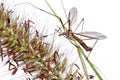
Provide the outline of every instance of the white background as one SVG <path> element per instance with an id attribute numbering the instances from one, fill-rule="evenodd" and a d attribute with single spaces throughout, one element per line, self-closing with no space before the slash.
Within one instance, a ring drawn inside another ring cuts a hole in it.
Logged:
<path id="1" fill-rule="evenodd" d="M 69 12 L 70 8 L 75 7 L 77 8 L 78 12 L 78 19 L 75 25 L 76 26 L 82 18 L 85 18 L 84 31 L 96 31 L 102 33 L 108 37 L 107 39 L 99 41 L 93 50 L 91 56 L 90 54 L 90 59 L 100 70 L 103 74 L 105 76 L 106 80 L 116 80 L 120 79 L 119 75 L 120 67 L 119 62 L 120 58 L 118 57 L 120 56 L 119 52 L 119 43 L 120 39 L 119 34 L 120 34 L 119 30 L 120 24 L 120 7 L 119 0 L 64 0 L 63 2 L 67 13 Z M 15 7 L 11 6 L 14 4 L 16 4 L 22 2 L 29 2 L 37 6 L 38 7 L 50 12 L 49 8 L 47 6 L 44 1 L 44 0 L 28 0 L 21 1 L 23 0 L 16 0 L 12 1 L 8 0 L 4 0 L 6 1 L 5 4 L 9 5 L 9 8 L 15 9 L 17 14 L 19 15 L 20 14 L 25 17 L 29 15 L 29 19 L 31 19 L 35 22 L 37 26 L 44 26 L 42 25 L 49 26 L 54 26 L 59 25 L 55 22 L 56 20 L 56 18 L 52 17 L 52 20 L 51 17 L 43 12 L 40 11 L 27 4 Z M 67 21 L 66 20 L 66 19 L 63 12 L 60 0 L 49 0 L 50 3 L 59 16 L 62 18 L 63 22 Z M 2 77 L 1 71 L 0 76 L 1 80 L 9 80 L 8 77 L 11 79 L 12 76 L 4 77 Z M 51 28 L 52 27 L 48 28 L 48 34 L 57 27 Z M 39 27 L 35 28 L 37 29 L 40 30 L 43 30 Z M 74 53 L 75 60 L 73 60 L 73 63 L 76 59 L 76 55 Z M 73 56 L 72 54 L 71 52 L 71 56 Z M 2 68 L 1 66 L 0 71 Z M 63 48 L 62 50 L 64 51 Z M 17 74 L 19 74 L 18 72 Z M 40 14 L 41 13 L 43 14 Z M 42 15 L 44 16 L 41 16 Z M 67 45 L 67 42 L 66 43 Z"/>

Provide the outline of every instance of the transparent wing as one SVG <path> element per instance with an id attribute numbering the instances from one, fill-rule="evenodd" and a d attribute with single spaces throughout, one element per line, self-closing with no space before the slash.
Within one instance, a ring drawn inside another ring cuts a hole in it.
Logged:
<path id="1" fill-rule="evenodd" d="M 76 21 L 77 19 L 77 11 L 76 7 L 74 7 L 70 9 L 68 16 L 69 23 L 71 27 Z"/>
<path id="2" fill-rule="evenodd" d="M 108 38 L 104 35 L 98 32 L 90 31 L 87 31 L 80 33 L 80 35 L 86 37 L 96 39 L 103 40 L 101 39 L 105 39 Z"/>

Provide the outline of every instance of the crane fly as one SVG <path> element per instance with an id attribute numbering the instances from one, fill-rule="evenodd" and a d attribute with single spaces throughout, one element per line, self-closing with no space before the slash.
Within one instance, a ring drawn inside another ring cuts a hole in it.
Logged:
<path id="1" fill-rule="evenodd" d="M 68 16 L 68 30 L 67 31 L 60 34 L 61 35 L 63 35 L 69 39 L 73 38 L 74 39 L 87 51 L 92 51 L 93 47 L 90 47 L 85 44 L 82 39 L 81 39 L 77 36 L 75 35 L 79 35 L 85 37 L 89 39 L 96 39 L 97 41 L 96 42 L 99 40 L 105 39 L 106 37 L 106 36 L 98 32 L 90 31 L 82 32 L 78 33 L 74 33 L 71 28 L 72 25 L 76 22 L 77 18 L 77 9 L 74 7 L 70 9 Z M 76 32 L 76 30 L 81 23 L 84 22 L 84 19 L 82 19 L 79 24 L 75 30 Z"/>
<path id="2" fill-rule="evenodd" d="M 77 9 L 74 7 L 70 9 L 68 16 L 68 22 L 67 20 L 68 26 L 68 30 L 63 30 L 65 31 L 59 34 L 62 35 L 63 35 L 69 39 L 72 37 L 73 38 L 87 51 L 92 51 L 93 48 L 86 45 L 83 41 L 83 40 L 76 36 L 77 35 L 78 35 L 89 38 L 90 39 L 96 39 L 97 41 L 96 42 L 99 40 L 107 38 L 106 37 L 106 36 L 100 33 L 96 32 L 92 31 L 94 32 L 90 31 L 77 33 L 74 33 L 71 28 L 72 25 L 76 22 L 77 18 Z M 27 3 L 28 4 L 41 11 L 53 16 L 59 19 L 59 20 L 61 24 L 63 29 L 65 29 L 65 26 L 63 26 L 67 23 L 63 24 L 62 19 L 58 16 L 54 14 L 52 14 L 44 10 L 39 8 L 28 2 L 23 2 L 25 3 L 20 3 L 13 6 L 16 6 Z M 76 32 L 76 30 L 83 21 L 84 23 L 84 19 L 82 19 L 75 30 Z M 47 34 L 46 36 L 48 36 Z"/>

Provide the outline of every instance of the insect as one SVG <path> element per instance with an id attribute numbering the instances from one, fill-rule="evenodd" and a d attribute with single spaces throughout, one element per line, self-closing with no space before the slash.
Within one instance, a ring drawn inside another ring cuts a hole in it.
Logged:
<path id="1" fill-rule="evenodd" d="M 81 39 L 77 36 L 75 35 L 78 35 L 88 38 L 88 40 L 91 39 L 96 39 L 97 41 L 96 42 L 99 40 L 105 39 L 106 37 L 106 36 L 98 32 L 90 31 L 82 32 L 78 33 L 74 33 L 71 28 L 74 23 L 76 22 L 77 18 L 77 9 L 74 7 L 70 9 L 68 16 L 68 30 L 67 31 L 60 34 L 60 36 L 63 35 L 67 38 L 70 39 L 74 39 L 87 51 L 92 51 L 93 48 L 88 46 L 84 43 L 82 39 Z M 80 22 L 79 24 L 75 30 L 76 32 L 76 30 L 83 21 L 84 23 L 84 17 Z"/>
<path id="2" fill-rule="evenodd" d="M 66 22 L 64 25 L 60 17 L 56 15 L 53 15 L 56 13 L 52 14 L 44 10 L 39 8 L 28 2 L 24 2 L 24 3 L 17 4 L 14 6 L 16 6 L 27 3 L 28 4 L 40 10 L 41 11 L 42 11 L 53 16 L 54 16 L 59 19 L 60 22 L 64 31 L 65 32 L 61 32 L 60 35 L 61 36 L 62 35 L 69 39 L 69 40 L 72 39 L 76 40 L 86 51 L 92 51 L 93 48 L 99 39 L 100 40 L 107 38 L 106 37 L 106 36 L 98 32 L 90 31 L 82 32 L 82 31 L 79 33 L 77 33 L 73 32 L 71 28 L 76 21 L 77 19 L 77 9 L 74 7 L 70 9 L 68 16 L 68 22 L 67 20 L 68 25 L 68 29 L 65 28 L 65 26 Z M 77 35 L 88 38 L 88 40 L 95 39 L 96 39 L 96 41 L 94 45 L 93 46 L 93 47 L 91 47 L 87 46 L 85 42 L 77 36 Z M 79 26 L 83 21 L 84 23 L 84 17 L 80 22 L 75 30 L 76 31 Z"/>

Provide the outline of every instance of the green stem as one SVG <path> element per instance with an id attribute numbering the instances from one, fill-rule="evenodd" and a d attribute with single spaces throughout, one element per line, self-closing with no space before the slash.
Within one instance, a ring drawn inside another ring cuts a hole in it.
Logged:
<path id="1" fill-rule="evenodd" d="M 86 79 L 86 80 L 90 80 L 89 79 L 86 66 L 83 58 L 81 54 L 82 48 L 80 51 L 79 49 L 81 48 L 77 48 L 79 57 L 80 57 L 80 59 L 84 72 Z"/>
<path id="2" fill-rule="evenodd" d="M 51 6 L 47 1 L 48 0 L 45 0 L 46 3 L 55 16 L 57 17 L 60 22 L 62 26 L 64 31 L 67 30 L 62 21 L 60 17 L 59 16 L 58 17 L 56 13 Z"/>
<path id="3" fill-rule="evenodd" d="M 84 54 L 84 52 L 81 47 L 79 46 L 79 44 L 76 43 L 76 40 L 73 38 L 71 42 L 77 48 L 78 54 L 80 59 L 80 61 L 82 65 L 83 70 L 86 78 L 86 80 L 89 80 L 88 73 L 87 73 L 87 68 L 86 68 L 86 65 L 83 58 L 81 53 L 83 53 Z M 72 41 L 74 41 L 72 42 Z M 74 43 L 73 42 L 74 42 Z"/>
<path id="4" fill-rule="evenodd" d="M 94 72 L 97 76 L 99 80 L 103 80 L 103 78 L 101 76 L 92 63 L 87 57 L 84 53 L 85 52 L 82 52 L 80 47 L 76 49 L 79 51 L 77 52 L 81 52 L 84 57 Z"/>

